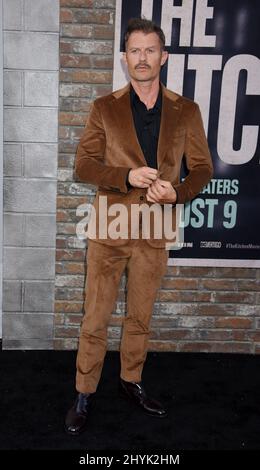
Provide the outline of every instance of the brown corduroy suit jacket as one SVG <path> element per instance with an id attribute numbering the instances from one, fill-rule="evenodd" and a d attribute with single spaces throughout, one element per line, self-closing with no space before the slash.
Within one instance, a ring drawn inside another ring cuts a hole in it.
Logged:
<path id="1" fill-rule="evenodd" d="M 123 245 L 129 242 L 130 234 L 129 227 L 127 237 L 119 239 L 103 238 L 99 234 L 100 225 L 105 225 L 115 219 L 115 215 L 108 215 L 107 220 L 99 219 L 99 209 L 100 196 L 106 196 L 108 209 L 112 204 L 123 203 L 129 211 L 128 221 L 130 226 L 129 218 L 131 205 L 147 203 L 146 196 L 146 189 L 133 188 L 129 190 L 126 185 L 126 179 L 129 169 L 147 165 L 136 134 L 130 103 L 130 84 L 125 87 L 111 94 L 97 99 L 93 104 L 86 127 L 77 150 L 75 166 L 76 173 L 81 181 L 98 186 L 98 190 L 94 203 L 96 211 L 96 235 L 88 236 L 100 242 L 111 245 Z M 157 157 L 158 169 L 160 178 L 171 182 L 178 195 L 178 204 L 183 204 L 194 198 L 211 179 L 213 171 L 212 163 L 199 108 L 196 103 L 167 89 L 162 84 L 162 106 L 161 121 Z M 165 246 L 165 239 L 157 239 L 151 235 L 147 241 L 150 245 L 160 248 Z M 189 174 L 184 181 L 180 182 L 180 167 L 184 157 Z"/>

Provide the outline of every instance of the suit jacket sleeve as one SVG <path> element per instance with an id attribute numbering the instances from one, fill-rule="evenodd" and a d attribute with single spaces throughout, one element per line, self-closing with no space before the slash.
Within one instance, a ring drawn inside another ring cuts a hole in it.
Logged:
<path id="1" fill-rule="evenodd" d="M 174 186 L 177 193 L 177 200 L 179 204 L 183 204 L 188 201 L 192 200 L 203 188 L 210 180 L 213 175 L 213 167 L 201 116 L 200 110 L 198 105 L 195 103 L 195 109 L 192 115 L 188 120 L 187 125 L 187 130 L 185 140 L 185 147 L 184 151 L 187 168 L 189 173 L 188 174 L 184 181 Z"/>
<path id="2" fill-rule="evenodd" d="M 126 167 L 110 166 L 106 165 L 105 160 L 106 137 L 100 109 L 98 102 L 96 100 L 92 106 L 91 112 L 83 134 L 78 147 L 76 156 L 75 167 L 76 174 L 81 181 L 95 185 L 100 186 L 105 189 L 127 193 L 128 189 L 126 184 L 128 172 L 131 169 Z"/>

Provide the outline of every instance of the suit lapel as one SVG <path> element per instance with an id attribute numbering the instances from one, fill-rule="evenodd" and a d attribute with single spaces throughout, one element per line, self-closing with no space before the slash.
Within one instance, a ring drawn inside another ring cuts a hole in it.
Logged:
<path id="1" fill-rule="evenodd" d="M 157 153 L 157 157 L 158 169 L 162 163 L 173 134 L 178 125 L 181 113 L 182 107 L 179 103 L 168 96 L 167 91 L 164 86 L 162 88 L 163 92 L 162 109 L 160 130 L 159 137 Z"/>
<path id="2" fill-rule="evenodd" d="M 124 144 L 129 146 L 129 155 L 131 155 L 131 160 L 138 166 L 147 164 L 137 137 L 130 102 L 130 83 L 126 87 L 113 93 L 115 99 L 113 103 L 113 117 L 116 122 L 116 127 L 120 136 L 120 139 Z M 178 124 L 183 106 L 169 96 L 167 90 L 162 84 L 162 106 L 161 121 L 157 154 L 157 158 L 158 170 L 163 161 L 172 136 Z"/>
<path id="3" fill-rule="evenodd" d="M 113 103 L 114 118 L 116 119 L 117 123 L 117 128 L 120 134 L 120 139 L 124 144 L 129 146 L 129 153 L 131 156 L 131 158 L 139 167 L 141 162 L 142 166 L 148 165 L 147 164 L 140 145 L 138 139 L 136 132 L 131 108 L 130 97 L 130 85 L 128 85 L 122 90 L 120 90 L 114 93 L 116 99 Z"/>

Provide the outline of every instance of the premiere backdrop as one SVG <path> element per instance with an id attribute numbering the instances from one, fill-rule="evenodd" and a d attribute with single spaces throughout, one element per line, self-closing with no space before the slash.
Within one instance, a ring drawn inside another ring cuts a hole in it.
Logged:
<path id="1" fill-rule="evenodd" d="M 166 36 L 166 48 L 169 53 L 169 60 L 162 70 L 161 79 L 167 87 L 198 102 L 201 110 L 215 169 L 214 178 L 194 200 L 186 205 L 182 222 L 185 229 L 185 242 L 183 248 L 171 252 L 170 264 L 217 266 L 260 266 L 259 175 L 259 159 L 260 62 L 258 54 L 260 36 L 259 31 L 260 4 L 258 0 L 161 0 L 116 0 L 116 20 L 113 89 L 119 89 L 129 80 L 122 61 L 123 41 L 124 32 L 129 18 L 143 16 L 154 21 L 162 27 Z"/>
<path id="2" fill-rule="evenodd" d="M 75 181 L 74 172 L 75 153 L 93 102 L 97 98 L 112 92 L 112 79 L 116 0 L 3 0 L 4 133 L 4 246 L 3 269 L 3 332 L 2 345 L 4 349 L 77 349 L 84 299 L 86 243 L 76 237 L 77 209 L 79 205 L 93 202 L 95 187 Z M 229 266 L 196 266 L 195 250 L 190 248 L 174 254 L 187 258 L 193 252 L 194 266 L 169 266 L 155 304 L 149 348 L 154 351 L 260 353 L 260 271 L 250 259 L 250 267 L 230 267 L 234 261 L 228 260 Z M 223 95 L 224 67 L 231 59 L 245 54 L 256 57 L 255 51 L 258 11 L 258 3 L 247 0 L 249 4 L 228 0 L 229 12 L 223 9 L 228 7 L 216 1 L 205 5 L 214 7 L 211 18 L 204 22 L 204 33 L 208 36 L 216 35 L 216 47 L 200 48 L 200 55 L 209 54 L 208 68 L 215 56 L 224 54 L 221 70 L 212 70 L 212 80 L 203 80 L 203 87 L 197 88 L 201 82 L 199 70 L 188 68 L 190 59 L 199 61 L 198 51 L 193 46 L 177 45 L 180 54 L 171 54 L 169 62 L 163 73 L 170 86 L 180 92 L 182 72 L 181 65 L 185 66 L 184 94 L 189 94 L 188 77 L 196 78 L 196 93 L 210 89 L 210 113 L 211 145 L 215 164 L 223 174 L 226 166 L 228 175 L 214 178 L 218 180 L 235 178 L 229 173 L 239 169 L 239 195 L 205 194 L 199 198 L 235 200 L 238 206 L 235 228 L 221 230 L 221 240 L 236 229 L 234 237 L 245 240 L 247 234 L 243 231 L 242 219 L 252 206 L 253 219 L 251 232 L 257 231 L 257 201 L 253 194 L 256 186 L 259 158 L 256 152 L 249 162 L 237 165 L 223 163 L 216 150 L 217 142 L 220 99 Z M 236 100 L 236 128 L 241 142 L 234 141 L 235 150 L 256 140 L 243 137 L 247 126 L 257 126 L 258 90 L 253 90 L 252 83 L 257 87 L 258 65 L 255 72 L 242 70 L 238 91 L 240 101 Z M 126 290 L 123 278 L 108 332 L 108 349 L 118 350 L 121 336 L 121 327 L 126 314 Z M 137 2 L 128 0 L 123 9 L 131 7 L 149 16 L 152 8 L 161 22 L 163 2 Z M 117 7 L 117 45 L 121 31 L 121 18 L 126 23 L 126 17 L 120 14 L 120 3 Z M 214 256 L 219 258 L 220 249 L 210 250 L 212 258 L 205 258 L 206 249 L 200 249 L 201 257 L 213 264 Z M 201 227 L 193 230 L 206 242 L 212 230 Z M 180 37 L 180 23 L 175 10 L 174 31 Z M 197 8 L 185 9 L 203 18 L 203 12 L 196 9 L 203 3 L 197 1 Z M 187 41 L 190 22 L 182 30 L 181 41 Z M 115 77 L 123 84 L 126 78 L 119 68 Z M 192 23 L 191 45 L 200 32 L 195 32 L 194 19 Z M 240 31 L 230 53 L 235 28 Z M 164 14 L 164 24 L 170 24 L 168 14 Z M 227 117 L 222 130 L 229 124 Z M 251 250 L 246 250 L 248 261 Z M 204 96 L 199 100 L 202 108 Z M 185 263 L 181 257 L 176 262 Z"/>

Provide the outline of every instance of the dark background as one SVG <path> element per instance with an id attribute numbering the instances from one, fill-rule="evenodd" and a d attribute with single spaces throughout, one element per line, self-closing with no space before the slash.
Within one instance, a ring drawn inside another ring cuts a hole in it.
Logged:
<path id="1" fill-rule="evenodd" d="M 207 228 L 206 223 L 200 228 L 193 228 L 189 226 L 185 229 L 185 242 L 193 242 L 193 248 L 184 248 L 171 252 L 171 256 L 179 258 L 238 259 L 260 259 L 260 249 L 226 249 L 226 242 L 260 245 L 259 202 L 259 162 L 260 158 L 259 143 L 253 159 L 244 165 L 235 165 L 225 164 L 219 157 L 217 153 L 217 138 L 220 100 L 223 68 L 228 60 L 232 57 L 239 54 L 250 54 L 258 57 L 259 42 L 260 38 L 259 29 L 260 4 L 258 0 L 235 0 L 227 2 L 226 0 L 210 0 L 207 5 L 215 7 L 213 18 L 206 23 L 206 35 L 216 35 L 216 48 L 178 47 L 179 37 L 180 19 L 173 20 L 172 46 L 166 48 L 169 53 L 185 54 L 187 59 L 188 54 L 215 54 L 223 56 L 222 70 L 213 72 L 210 107 L 208 139 L 215 171 L 214 179 L 237 179 L 239 183 L 239 195 L 199 194 L 200 198 L 208 198 L 218 199 L 218 206 L 215 207 L 213 228 Z M 260 96 L 246 95 L 247 71 L 242 69 L 239 79 L 237 99 L 237 109 L 234 138 L 234 149 L 240 148 L 243 125 L 259 125 Z M 121 50 L 123 50 L 123 36 L 129 18 L 141 16 L 141 0 L 122 0 L 121 41 Z M 237 204 L 237 214 L 236 225 L 231 230 L 223 227 L 224 218 L 223 214 L 224 204 L 228 200 L 235 200 Z M 196 71 L 185 69 L 183 95 L 194 99 L 195 76 Z M 153 20 L 160 25 L 162 0 L 153 0 Z M 200 240 L 222 242 L 222 248 L 200 248 Z M 167 77 L 167 65 L 162 70 L 161 79 L 166 85 Z M 243 40 L 242 45 L 237 46 L 236 36 L 242 33 Z M 242 15 L 245 20 L 242 24 L 237 18 Z M 182 5 L 181 0 L 175 1 L 173 5 Z M 217 30 L 216 24 L 222 24 L 222 30 Z M 194 21 L 195 6 L 194 2 L 193 17 Z M 203 211 L 207 215 L 207 210 Z"/>

